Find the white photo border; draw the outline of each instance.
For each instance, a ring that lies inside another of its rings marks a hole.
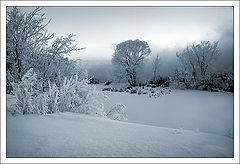
[[[201,163],[239,163],[239,2],[237,1],[170,1],[2,1],[1,4],[1,156],[0,158],[2,163],[117,163],[183,163],[192,163],[196,162]],[[178,7],[185,6],[183,7],[192,6],[204,6],[208,7],[215,6],[234,6],[234,158],[6,158],[6,36],[6,6],[100,6],[166,6],[173,6]]]

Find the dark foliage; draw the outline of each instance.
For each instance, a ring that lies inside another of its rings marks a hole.
[[[109,85],[113,82],[112,81],[109,81],[105,82],[105,85]]]
[[[99,80],[95,78],[91,78],[89,81],[89,84],[99,84]]]
[[[161,87],[159,86],[164,87],[169,87],[170,82],[170,78],[168,77],[156,76],[158,77],[154,79],[156,80],[152,80],[148,83],[150,84],[154,84],[152,85],[146,85],[149,87],[153,87],[154,89],[155,85],[157,87]]]

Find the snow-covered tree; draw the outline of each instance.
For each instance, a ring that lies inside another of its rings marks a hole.
[[[211,73],[211,68],[215,58],[219,56],[220,54],[218,47],[218,42],[214,42],[212,43],[209,41],[201,41],[200,43],[196,45],[194,44],[190,46],[188,46],[182,51],[176,54],[178,61],[178,66],[175,73],[175,76],[178,81],[183,84],[188,88],[197,88],[205,83],[208,78],[210,77]]]
[[[40,85],[38,80],[37,78],[37,74],[32,70],[34,69],[31,69],[23,76],[22,81],[21,81],[17,83],[12,83],[13,88],[13,92],[16,97],[17,101],[16,103],[17,113],[25,114],[34,113],[34,108],[33,110],[34,104],[33,105],[34,97],[37,97],[39,94],[40,89]]]
[[[141,41],[137,39],[138,40],[128,40],[117,45],[114,53],[112,59],[112,63],[115,68],[114,73],[115,71],[115,76],[119,79],[123,79],[127,80],[129,84],[133,86],[136,85],[137,81],[137,74],[143,64],[143,63],[147,56],[149,56],[151,52],[151,50],[147,42],[143,41]]]
[[[25,12],[21,12],[17,7],[13,7],[11,10],[7,10],[6,30],[7,30],[6,42],[7,62],[7,72],[12,77],[7,79],[11,81],[7,81],[9,91],[10,93],[11,89],[10,82],[16,82],[21,81],[23,76],[29,68],[25,69],[24,66],[28,66],[24,62],[28,59],[37,54],[38,54],[42,47],[46,45],[47,41],[53,37],[53,34],[49,34],[44,28],[49,24],[50,20],[46,21],[45,14],[40,13],[43,8],[37,7],[31,12],[27,13]]]
[[[39,65],[37,66],[42,82],[42,91],[45,91],[45,88],[48,88],[48,81],[54,82],[55,83],[56,83],[58,87],[63,81],[66,76],[71,76],[77,73],[78,72],[78,68],[74,65],[75,64],[63,55],[68,55],[73,51],[77,51],[81,49],[74,45],[74,36],[75,35],[71,34],[66,37],[60,37],[56,38],[50,46],[46,48],[47,51],[43,54],[42,54],[38,60]]]
[[[125,106],[121,104],[116,104],[106,113],[106,117],[113,120],[123,121],[127,120],[127,115],[124,110],[125,108]]]
[[[66,37],[59,37],[55,39],[50,48],[49,53],[53,56],[59,56],[68,55],[73,51],[75,51],[83,49],[84,48],[77,48],[77,45],[73,44],[75,40],[72,38],[76,35],[72,34],[70,34]]]
[[[48,81],[56,80],[54,82],[59,85],[63,80],[66,75],[70,76],[76,72],[74,67],[71,63],[64,55],[69,55],[72,51],[76,51],[82,49],[77,47],[74,43],[74,34],[70,34],[66,37],[57,37],[50,45],[49,40],[53,38],[53,34],[49,34],[45,28],[50,22],[46,20],[45,13],[41,14],[42,8],[38,7],[31,12],[22,12],[18,7],[14,7],[7,11],[7,93],[10,93],[12,89],[11,82],[15,82],[16,83],[22,80],[22,76],[31,68],[34,68],[36,73],[38,73],[42,83],[42,92],[44,92],[48,86]]]

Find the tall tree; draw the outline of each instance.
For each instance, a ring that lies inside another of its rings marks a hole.
[[[41,78],[42,86],[42,91],[45,91],[45,89],[48,85],[47,81],[54,81],[57,85],[61,81],[56,81],[60,78],[64,78],[67,73],[74,73],[73,65],[69,64],[72,63],[63,55],[69,55],[73,51],[81,50],[74,44],[75,40],[72,38],[76,35],[71,34],[66,37],[58,37],[51,43],[48,41],[53,38],[53,34],[49,34],[45,28],[50,22],[50,20],[47,21],[44,12],[42,15],[41,10],[44,8],[37,7],[31,12],[27,13],[21,11],[18,7],[14,7],[7,11],[7,93],[11,93],[12,89],[11,82],[18,82],[22,80],[22,76],[32,67],[38,74],[40,80]],[[61,76],[59,75],[61,72]]]
[[[23,75],[28,71],[24,67],[24,61],[38,53],[41,53],[42,47],[46,45],[47,41],[53,37],[53,34],[49,34],[44,28],[49,24],[50,20],[46,21],[45,14],[40,13],[43,8],[37,7],[30,13],[21,12],[17,7],[13,7],[10,11],[7,11],[7,18],[6,23],[7,29],[6,44],[7,50],[6,48],[7,56],[7,75],[9,75],[9,78],[7,78],[7,89],[10,89],[10,82],[14,81],[15,82],[21,81]]]
[[[112,63],[115,68],[115,76],[120,79],[126,79],[130,85],[134,86],[137,82],[137,74],[139,70],[143,64],[146,57],[150,55],[151,51],[151,50],[147,42],[143,41],[141,41],[137,39],[138,40],[128,40],[117,45],[114,53],[112,59]]]
[[[74,66],[68,59],[64,57],[64,55],[68,55],[73,51],[77,51],[82,49],[84,48],[77,48],[77,45],[74,44],[74,34],[70,34],[66,37],[59,37],[55,39],[47,49],[46,54],[42,54],[39,62],[42,64],[38,64],[39,69],[39,73],[41,77],[42,81],[42,90],[44,91],[47,86],[48,88],[48,82],[46,81],[53,81],[59,86],[67,74],[74,75],[72,74],[78,70],[74,70]]]

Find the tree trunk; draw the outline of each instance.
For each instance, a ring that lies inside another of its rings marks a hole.
[[[17,44],[15,49],[16,57],[17,62],[16,60],[17,64],[17,71],[16,69],[17,73],[17,77],[20,82],[21,80],[21,64],[20,55],[17,48],[18,46]]]
[[[45,71],[42,78],[42,92],[46,91],[45,90],[44,86],[45,84],[44,79],[45,81],[45,73],[46,75]]]

